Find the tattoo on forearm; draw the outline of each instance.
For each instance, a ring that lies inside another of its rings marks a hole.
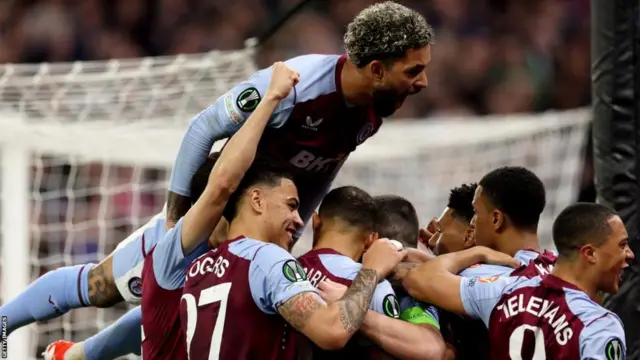
[[[421,265],[420,263],[399,263],[396,267],[392,277],[393,280],[397,280],[400,281],[406,276],[409,271]]]
[[[317,294],[310,292],[305,292],[291,299],[278,308],[278,311],[283,318],[291,325],[295,328],[300,331],[305,327],[307,321],[318,308],[325,306],[324,302]]]
[[[88,280],[88,296],[92,306],[101,308],[110,307],[124,300],[123,299],[116,286],[112,273],[112,259],[107,259],[90,270]]]
[[[169,192],[167,199],[167,222],[170,223],[175,224],[180,218],[184,216],[189,209],[191,205],[191,198],[187,197],[177,194],[173,192]]]
[[[378,282],[378,275],[376,271],[371,269],[362,269],[353,281],[344,297],[339,302],[340,310],[340,320],[345,330],[350,334],[355,333],[360,327],[369,308],[371,299]]]

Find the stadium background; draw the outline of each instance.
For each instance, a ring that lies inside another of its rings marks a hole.
[[[536,122],[539,117],[521,114],[581,108],[590,104],[589,3],[585,0],[457,0],[407,1],[399,1],[423,13],[436,30],[436,42],[428,71],[430,88],[407,101],[394,117],[403,122],[432,122],[440,127],[426,125],[420,136],[426,144],[448,134],[437,129],[471,129],[488,141],[483,145],[455,137],[440,151],[389,163],[384,155],[354,170],[348,179],[359,179],[375,188],[374,192],[392,192],[399,188],[408,188],[408,197],[438,181],[441,190],[458,184],[456,180],[475,180],[486,168],[505,163],[532,166],[551,187],[551,198],[559,191],[563,202],[595,199],[590,151],[582,151],[588,136],[585,126],[571,126],[559,132],[548,120],[562,122],[579,115],[554,115],[539,125],[548,132],[523,131],[518,137],[503,140],[488,133],[502,129],[501,120],[517,127],[517,121]],[[119,59],[243,49],[246,39],[262,34],[299,0],[236,0],[232,2],[201,0],[39,0],[19,0],[0,2],[0,63],[32,63],[34,69],[43,69],[41,63]],[[123,239],[162,207],[166,193],[167,166],[132,166],[124,162],[84,161],[73,156],[34,151],[30,169],[31,189],[30,203],[31,275],[32,279],[58,266],[100,261]],[[276,61],[307,53],[342,53],[342,31],[357,12],[375,1],[367,0],[318,0],[291,19],[256,51],[255,66],[264,67]],[[122,305],[113,310],[80,309],[31,329],[39,353],[48,342],[62,338],[82,339],[109,323],[127,307]],[[0,111],[9,108],[22,116],[29,113],[18,107],[29,96],[7,85],[12,79],[5,66],[0,73],[0,86]],[[423,223],[439,213],[446,192],[417,201]],[[563,187],[555,177],[566,163],[555,158],[574,157],[578,153],[579,167],[571,171],[572,183]],[[386,124],[377,136],[398,141],[399,132],[385,131]],[[225,91],[233,82],[216,86],[216,90]],[[570,157],[562,146],[575,147]],[[52,85],[47,96],[54,97],[56,88]],[[449,118],[457,120],[450,128],[446,123]],[[388,171],[375,173],[377,167],[386,167]],[[207,96],[211,104],[219,94]],[[564,203],[551,199],[551,206]],[[393,170],[397,166],[411,174]],[[389,141],[389,150],[398,144]],[[478,159],[465,159],[475,153]],[[53,120],[41,115],[38,120]],[[481,157],[492,156],[493,162]]]

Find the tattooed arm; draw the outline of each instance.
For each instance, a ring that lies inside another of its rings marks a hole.
[[[329,305],[324,302],[317,293],[311,292],[301,293],[291,298],[278,308],[280,315],[290,324],[321,348],[329,350],[341,349],[351,337],[360,327],[369,308],[373,293],[380,278],[376,270],[363,268],[356,277],[343,298]]]
[[[96,266],[95,266],[89,271],[88,284],[88,294],[90,303],[95,307],[104,308],[110,307],[124,300],[117,287],[113,273],[113,254],[112,254]]]

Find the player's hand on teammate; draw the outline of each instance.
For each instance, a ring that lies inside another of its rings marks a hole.
[[[332,281],[328,279],[325,279],[318,284],[318,290],[321,296],[327,303],[331,303],[336,301],[342,298],[346,293],[348,287],[342,284]]]
[[[425,247],[430,248],[429,243],[430,240],[437,231],[436,221],[438,219],[434,218],[428,223],[429,224],[425,227],[420,228],[418,241],[424,245]]]
[[[372,269],[376,270],[380,279],[385,277],[391,273],[395,268],[397,264],[404,260],[407,254],[406,250],[401,250],[388,239],[383,238],[374,242],[364,254],[362,260],[363,268]]]
[[[275,100],[279,101],[287,97],[293,88],[298,83],[300,76],[300,74],[292,69],[282,62],[275,62],[272,67],[272,74],[270,83],[266,93],[266,96]]]
[[[509,267],[516,268],[520,267],[522,265],[519,260],[514,258],[509,255],[491,249],[483,246],[476,246],[473,251],[478,251],[482,257],[482,262],[487,264],[507,266]]]

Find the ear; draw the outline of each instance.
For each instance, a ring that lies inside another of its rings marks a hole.
[[[503,228],[505,224],[505,218],[504,213],[499,210],[493,210],[491,215],[492,217],[491,222],[492,220],[492,225],[493,229],[497,232],[499,232],[504,229]]]
[[[465,238],[464,236],[463,246],[465,249],[470,248],[476,245],[475,242],[475,228],[472,226],[468,226],[465,232]]]
[[[385,70],[384,64],[383,64],[378,60],[373,60],[368,66],[372,79],[376,82],[381,81],[384,76]]]
[[[262,194],[260,190],[256,188],[257,189],[252,189],[250,195],[250,203],[253,210],[259,214],[261,214],[265,212],[264,206],[265,206],[264,202],[262,200]]]
[[[365,251],[376,241],[379,239],[379,233],[375,232],[369,232],[366,236],[364,242],[364,247]]]
[[[319,230],[319,229],[321,225],[321,220],[317,212],[318,211],[314,211],[312,215],[312,228],[314,233]]]
[[[596,248],[591,244],[586,244],[580,248],[579,251],[580,255],[590,264],[595,264],[597,261],[597,257]]]

